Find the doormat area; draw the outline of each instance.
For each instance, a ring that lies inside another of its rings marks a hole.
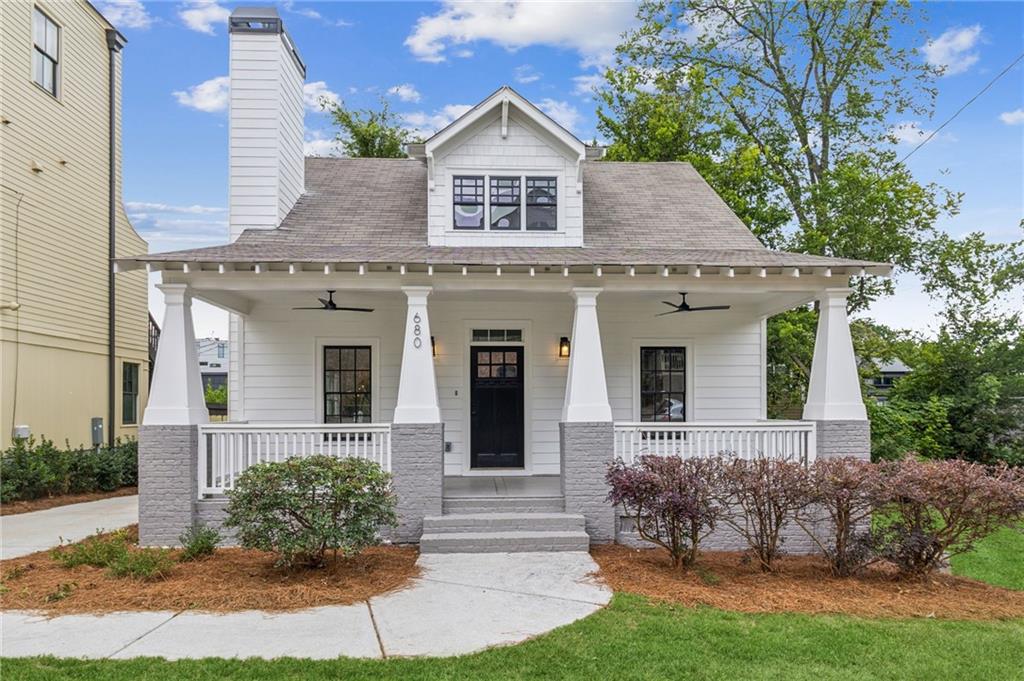
[[[206,559],[175,564],[168,577],[151,581],[109,576],[103,568],[84,566],[65,568],[52,559],[49,551],[0,562],[0,608],[38,611],[50,615],[131,611],[194,610],[224,612],[248,610],[285,611],[330,605],[346,605],[405,587],[421,572],[416,565],[418,551],[409,547],[381,546],[368,548],[358,556],[342,559],[321,569],[286,570],[274,567],[274,555],[266,552],[224,547]],[[128,530],[137,542],[137,525]],[[180,551],[170,552],[176,560]]]
[[[1024,618],[1024,592],[1004,589],[966,578],[942,574],[916,581],[898,580],[890,567],[873,567],[858,576],[844,579],[832,577],[822,559],[814,556],[789,556],[782,559],[777,573],[765,574],[741,553],[719,552],[703,553],[696,567],[681,571],[672,567],[667,552],[651,549],[639,550],[617,545],[593,547],[592,555],[600,567],[600,576],[616,591],[636,593],[661,601],[750,613],[798,612],[812,614],[844,614],[877,618],[932,618],[977,620]]]
[[[20,514],[74,504],[94,501],[118,497],[131,496],[138,494],[137,487],[123,487],[116,490],[105,492],[94,492],[70,494],[26,500],[11,501],[0,504],[0,516]]]

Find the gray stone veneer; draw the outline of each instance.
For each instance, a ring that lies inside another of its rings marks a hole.
[[[397,543],[417,543],[422,533],[424,516],[442,515],[444,435],[442,423],[434,424],[393,424],[391,431],[391,466],[394,490],[398,498],[397,508],[400,524],[391,535]]]
[[[586,530],[593,543],[607,543],[615,540],[615,509],[607,501],[608,487],[605,481],[606,467],[614,459],[614,439],[613,424],[609,422],[572,423],[562,422],[560,426],[561,466],[561,486],[564,497],[566,512],[582,514],[586,521]]]
[[[828,458],[855,457],[865,459],[870,459],[870,422],[866,420],[829,420],[827,421],[817,421],[817,458]]]
[[[139,526],[140,544],[146,546],[176,546],[180,544],[178,537],[184,530],[192,525],[195,519],[195,507],[198,490],[197,484],[198,428],[193,425],[142,425],[139,430]]]

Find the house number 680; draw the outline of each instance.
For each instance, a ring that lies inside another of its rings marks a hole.
[[[415,313],[413,319],[414,324],[413,333],[414,334],[413,343],[414,348],[419,349],[422,345],[422,341],[421,337],[422,330],[420,325],[421,319],[418,313]]]

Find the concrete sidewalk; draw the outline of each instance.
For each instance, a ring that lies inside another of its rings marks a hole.
[[[469,554],[424,555],[418,560],[423,574],[407,589],[348,606],[331,606],[278,615],[255,611],[219,615],[192,611],[63,616],[50,619],[24,612],[3,612],[0,654],[10,657],[42,655],[116,659],[151,656],[173,659],[210,657],[269,658],[284,656],[321,659],[340,657],[446,656],[475,652],[489,647],[517,643],[571,623],[598,610],[610,600],[612,591],[591,576],[598,568],[587,552],[561,553]]]
[[[0,558],[5,559],[18,557],[57,546],[62,541],[77,541],[95,533],[99,529],[110,531],[138,522],[138,496],[127,496],[69,505],[21,514],[0,516]]]

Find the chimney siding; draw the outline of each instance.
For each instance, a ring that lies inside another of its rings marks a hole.
[[[230,36],[229,163],[229,213],[230,237],[233,242],[244,229],[272,229],[277,227],[302,193],[304,185],[303,132],[303,74],[287,34],[283,31],[236,31],[233,26]]]

